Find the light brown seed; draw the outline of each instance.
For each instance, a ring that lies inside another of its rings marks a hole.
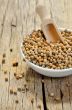
[[[6,82],[8,82],[8,78],[6,76],[5,81]]]
[[[18,62],[14,62],[16,63],[13,63],[13,67],[17,67],[18,66]]]
[[[32,105],[34,103],[34,99],[32,97],[31,101]]]
[[[17,91],[13,90],[13,94],[16,95],[17,95]]]
[[[22,77],[22,75],[19,75],[20,80]]]
[[[20,79],[19,75],[16,75],[16,79],[19,80]]]
[[[18,74],[14,73],[14,77],[15,76]]]
[[[11,52],[14,50],[11,48],[10,51]]]
[[[20,93],[22,89],[19,87],[17,89]]]
[[[5,64],[5,59],[2,59],[2,64]]]
[[[13,89],[10,89],[10,94],[13,94]]]
[[[55,97],[54,100],[58,102],[60,101],[60,98],[59,97]]]
[[[4,74],[7,74],[7,71],[4,71]]]
[[[44,83],[44,79],[40,80],[43,82],[41,83]]]
[[[15,100],[15,103],[18,104],[20,102],[17,100]]]
[[[26,92],[30,90],[28,89],[30,88],[26,87]]]
[[[35,34],[32,33],[30,36],[31,37],[26,37],[26,39],[24,39],[24,43],[25,42],[23,46],[24,49],[23,49],[27,59],[32,62],[40,66],[48,68],[58,69],[71,68],[72,66],[71,59],[72,61],[72,56],[68,54],[72,51],[72,39],[71,41],[70,37],[72,34],[72,32],[64,31],[60,33],[62,33],[62,37],[64,41],[64,45],[62,42],[58,41],[54,43],[52,41],[49,45],[45,39],[44,39],[42,34],[40,34],[40,31],[35,31]],[[70,58],[68,57],[71,56]]]
[[[5,52],[3,55],[3,58],[7,57],[6,56]]]
[[[41,109],[41,105],[36,106],[40,109]]]
[[[54,93],[52,91],[49,95],[49,96],[54,97]]]

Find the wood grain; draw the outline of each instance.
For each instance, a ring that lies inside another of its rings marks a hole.
[[[41,22],[39,16],[36,14],[35,9],[36,5],[40,4],[44,4],[47,7],[48,11],[53,19],[54,19],[58,26],[59,27],[72,28],[71,21],[72,23],[72,14],[71,16],[72,5],[71,7],[72,1],[70,0],[24,0],[0,0],[0,110],[44,110],[48,109],[49,110],[71,110],[72,108],[72,77],[70,76],[65,78],[55,79],[42,76],[37,73],[28,67],[24,61],[20,53],[20,45],[25,35],[30,33],[35,29],[39,29],[41,24]],[[15,78],[14,73],[18,74],[19,75],[23,74],[24,76],[23,78],[18,80]],[[17,95],[11,94],[10,95],[10,90],[12,89],[17,92]],[[16,67],[14,67],[12,66],[14,62],[18,62],[18,66]],[[23,90],[20,92],[16,89],[20,88]],[[5,59],[5,64],[2,64],[2,60]],[[5,78],[8,78],[8,82],[5,81]],[[3,58],[3,54],[7,55],[5,56],[7,57]],[[18,99],[18,103],[16,102]],[[10,51],[11,49],[12,51],[12,52]]]

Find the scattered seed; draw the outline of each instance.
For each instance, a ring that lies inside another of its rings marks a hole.
[[[13,89],[10,89],[10,94],[13,94]]]
[[[30,88],[26,87],[26,92],[30,90],[28,89]]]
[[[26,62],[26,61],[23,57],[23,61]]]
[[[25,93],[25,91],[22,91],[22,93]]]
[[[19,75],[16,75],[16,79],[19,80],[20,79]]]
[[[7,57],[6,56],[5,52],[3,55],[3,58]]]
[[[41,83],[44,83],[44,79],[40,80],[43,82]]]
[[[14,77],[15,76],[18,74],[14,73]]]
[[[18,104],[20,102],[17,100],[15,100],[15,103]]]
[[[20,80],[22,77],[22,75],[19,75]]]
[[[70,87],[70,83],[68,81],[66,84],[67,87]]]
[[[50,97],[54,97],[54,93],[50,93],[49,95]]]
[[[25,89],[27,85],[25,83],[24,85]]]
[[[6,83],[8,80],[7,76],[5,79]]]
[[[4,71],[4,74],[7,74],[7,71]]]
[[[5,59],[2,59],[2,64],[5,64]]]
[[[13,63],[13,67],[17,67],[18,66],[18,62],[14,62],[16,63]]]
[[[40,109],[41,109],[41,105],[36,106]]]
[[[26,78],[26,81],[29,82],[31,80],[28,78]]]
[[[58,102],[60,101],[60,98],[59,97],[55,97],[54,100]]]
[[[21,77],[24,77],[24,73],[20,74],[23,76]]]
[[[11,48],[10,51],[11,52],[14,50]]]
[[[16,25],[15,24],[11,24],[11,26],[16,27]]]
[[[17,95],[17,91],[15,91],[13,90],[14,95]]]
[[[26,89],[22,88],[22,92],[25,92],[25,90]]]
[[[34,103],[34,99],[32,97],[31,101],[32,105]]]
[[[20,93],[22,89],[19,87],[17,89]]]

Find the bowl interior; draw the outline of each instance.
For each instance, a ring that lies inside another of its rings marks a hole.
[[[22,42],[21,44],[21,54],[25,59],[28,64],[33,66],[39,69],[48,71],[55,72],[63,72],[72,70],[72,68],[62,69],[54,69],[44,68],[40,66],[36,65],[35,64],[31,62],[26,59],[24,54],[22,50]],[[65,28],[59,28],[60,31],[62,31],[66,30]],[[71,31],[72,33],[72,30],[71,29],[67,29],[69,31]]]

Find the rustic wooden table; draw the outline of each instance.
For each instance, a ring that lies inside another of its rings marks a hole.
[[[72,110],[72,76],[67,77],[63,78],[50,78],[42,76],[32,70],[28,68],[26,64],[23,60],[22,56],[20,54],[20,44],[24,36],[29,33],[32,32],[33,29],[37,29],[41,27],[40,26],[41,23],[39,18],[35,12],[35,8],[38,3],[42,3],[46,5],[48,9],[48,13],[50,13],[52,18],[53,18],[58,25],[59,27],[72,28],[71,25],[72,27],[72,0],[26,0],[0,0],[0,110]],[[24,78],[17,79],[14,77],[15,73],[19,76],[21,77],[21,74],[25,75],[22,77]],[[18,62],[18,66],[14,67],[12,66],[14,62]],[[12,93],[11,89],[12,91],[13,89],[13,95]],[[11,94],[10,92],[11,90]]]

